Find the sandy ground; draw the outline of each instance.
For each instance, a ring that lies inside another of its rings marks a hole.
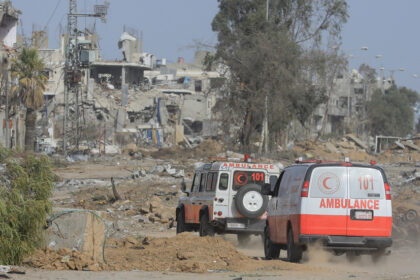
[[[420,279],[420,245],[409,249],[393,248],[393,253],[378,263],[373,263],[369,256],[364,256],[352,263],[348,262],[345,256],[335,256],[316,248],[311,248],[304,258],[301,264],[293,266],[286,266],[282,269],[265,269],[245,273],[222,271],[217,271],[202,273],[184,273],[135,271],[107,272],[53,271],[25,268],[26,275],[9,275],[13,279],[77,279],[81,280],[106,279],[222,279],[336,279]],[[138,162],[129,163],[120,159],[101,164],[93,163],[74,164],[66,168],[56,168],[55,172],[63,179],[108,179],[113,176],[117,178],[128,177],[136,170]],[[138,199],[132,203],[137,207],[143,204],[143,199],[138,198],[137,192],[144,193],[170,189],[173,184],[178,183],[172,179],[167,182],[144,182],[145,179],[137,179],[137,181],[129,182],[127,186],[121,185],[120,190],[126,197],[130,194]],[[71,207],[76,207],[81,199],[84,199],[90,191],[93,197],[98,190],[87,187],[76,190],[63,190],[55,193],[55,201],[64,201],[62,206]],[[263,250],[261,237],[253,237],[250,243],[245,247],[239,246],[234,235],[227,235],[223,238],[228,240],[241,252],[248,256],[259,259],[263,257]],[[151,224],[144,224],[141,228],[137,227],[132,230],[143,236],[147,235],[157,237],[169,237],[175,235],[174,230],[160,230],[161,225]],[[150,170],[156,164],[161,163],[154,160],[143,160],[141,165]],[[95,210],[105,210],[111,206],[107,204],[98,206],[96,201],[89,200],[90,205],[83,206],[95,206]],[[172,208],[178,197],[164,202]],[[391,180],[396,179],[399,174],[390,173]],[[285,252],[281,251],[281,259],[285,257]],[[74,202],[67,202],[70,198]]]
[[[351,263],[343,256],[335,256],[329,253],[316,248],[312,248],[305,255],[301,264],[291,266],[287,266],[283,269],[270,270],[270,269],[239,273],[238,272],[216,271],[204,273],[185,273],[163,272],[130,271],[116,272],[92,272],[62,271],[51,271],[30,269],[26,269],[26,275],[13,275],[12,279],[58,279],[62,280],[71,279],[87,280],[100,279],[162,279],[281,279],[324,279],[328,280],[337,279],[385,279],[389,280],[394,279],[420,279],[420,268],[419,264],[420,254],[419,248],[393,249],[391,255],[386,257],[378,263],[373,263],[369,256],[362,256],[356,261]],[[239,246],[236,241],[236,237],[232,235],[228,235],[223,238],[233,243],[242,253],[252,257],[259,258],[263,256],[263,251],[260,237],[253,237],[249,245],[245,248]],[[281,258],[285,258],[285,252],[281,251]],[[282,262],[282,259],[275,262]]]
[[[409,266],[398,266],[398,261],[389,267],[389,262],[376,266],[360,263],[353,264],[337,263],[332,262],[321,264],[318,266],[326,269],[313,272],[294,270],[258,271],[247,273],[222,272],[202,273],[175,273],[134,271],[124,272],[88,272],[66,271],[54,271],[36,270],[30,269],[26,271],[26,275],[12,275],[13,279],[58,279],[62,280],[73,279],[85,280],[102,279],[104,280],[109,279],[163,279],[260,279],[324,279],[328,280],[337,279],[390,279],[420,279],[420,269],[418,266],[418,257],[415,261],[413,260]],[[301,264],[301,266],[308,266],[308,264]]]

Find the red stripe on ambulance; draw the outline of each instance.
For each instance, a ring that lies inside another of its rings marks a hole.
[[[392,222],[392,217],[376,216],[370,221],[359,221],[351,220],[350,216],[334,215],[323,215],[301,214],[300,217],[300,234],[319,235],[337,235],[360,236],[382,236],[387,237],[391,236]]]

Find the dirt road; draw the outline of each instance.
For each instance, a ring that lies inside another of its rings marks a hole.
[[[329,280],[338,279],[385,279],[389,280],[394,279],[420,279],[420,267],[418,261],[420,258],[419,248],[394,249],[391,255],[387,257],[378,263],[373,263],[369,256],[361,256],[359,260],[351,263],[343,256],[335,256],[329,253],[316,248],[312,248],[305,255],[301,264],[291,264],[284,262],[285,252],[282,251],[281,256],[282,260],[274,261],[277,265],[247,272],[217,271],[208,271],[204,273],[185,273],[163,272],[129,271],[115,272],[117,271],[105,272],[52,271],[28,269],[25,275],[13,275],[13,279],[58,279],[62,280],[71,279],[87,280],[100,279],[163,279],[239,279],[325,279]],[[258,237],[254,237],[246,248],[238,247],[235,236],[229,235],[224,237],[238,248],[240,252],[244,253],[249,256],[259,259],[263,256],[261,241]]]
[[[149,199],[155,194],[161,195],[162,205],[168,209],[172,210],[177,201],[179,194],[171,195],[179,184],[180,179],[173,178],[165,174],[149,174],[150,170],[163,162],[152,160],[144,160],[140,162],[130,162],[118,159],[118,163],[96,163],[76,164],[63,168],[57,168],[56,173],[64,180],[75,180],[77,186],[69,185],[58,188],[54,196],[54,206],[73,208],[80,207],[113,213],[116,227],[111,236],[121,239],[130,236],[174,237],[174,229],[168,229],[168,225],[157,222],[151,222],[147,220],[139,223],[139,211],[148,205]],[[200,273],[151,272],[129,269],[133,271],[103,271],[99,272],[79,271],[54,271],[31,269],[26,269],[26,275],[11,275],[12,279],[77,279],[81,280],[106,279],[250,279],[387,279],[420,279],[420,243],[408,249],[394,248],[392,254],[378,263],[373,263],[368,256],[363,256],[358,260],[352,263],[348,262],[345,256],[336,256],[317,249],[311,249],[306,255],[301,264],[293,265],[284,262],[285,251],[281,253],[282,260],[272,261],[273,265],[265,265],[263,269],[239,270],[244,272],[236,272],[223,270]],[[246,247],[240,247],[234,235],[228,235],[223,238],[232,243],[241,253],[256,259],[261,259],[263,255],[262,243],[260,237],[254,237]],[[120,191],[128,201],[121,203],[113,203],[109,202],[110,193],[109,180],[111,176],[119,177],[118,186]],[[148,171],[146,176],[131,180],[123,177],[129,177],[141,165]],[[395,172],[389,172],[391,180],[397,180],[401,171],[399,166]],[[193,160],[181,166],[187,172],[191,172]],[[138,262],[142,261],[141,257],[137,256]],[[84,181],[93,179],[93,183]],[[259,262],[269,262],[263,260]]]
[[[191,279],[262,279],[312,279],[316,280],[321,279],[331,280],[352,279],[382,279],[386,280],[403,279],[420,279],[420,269],[418,265],[418,258],[405,258],[402,256],[396,256],[381,264],[376,265],[372,265],[368,259],[363,259],[359,262],[352,264],[347,264],[344,258],[339,258],[335,261],[327,262],[318,264],[308,263],[301,264],[302,269],[292,270],[258,271],[246,273],[224,272],[199,273],[147,272],[141,271],[119,272],[88,272],[66,271],[27,270],[27,274],[23,275],[13,276],[13,279],[41,279],[46,280],[53,279],[68,280],[72,279],[85,280],[99,279],[104,280],[125,279],[129,280],[140,279],[172,279],[176,280]]]

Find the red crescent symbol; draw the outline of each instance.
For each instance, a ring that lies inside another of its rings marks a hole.
[[[328,189],[329,190],[333,188],[328,187],[326,183],[327,183],[328,179],[331,179],[331,177],[327,177],[323,180],[323,184],[324,188]]]
[[[241,176],[240,174],[237,178],[238,182],[243,183],[244,182],[241,178],[245,176],[241,174]]]

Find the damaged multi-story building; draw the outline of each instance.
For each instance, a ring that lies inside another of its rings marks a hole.
[[[10,95],[11,82],[10,69],[11,59],[16,56],[17,33],[18,17],[21,12],[15,8],[9,0],[0,2],[0,83],[1,95],[0,118],[0,124],[2,128],[0,131],[0,142],[3,147],[23,147],[25,140],[25,124],[26,112],[24,108],[20,106],[11,106]]]
[[[129,143],[140,145],[149,143],[157,146],[177,144],[185,141],[189,146],[194,142],[217,134],[217,122],[213,120],[211,110],[215,103],[215,95],[211,88],[215,80],[220,79],[220,74],[216,71],[203,71],[202,61],[206,53],[198,52],[193,63],[185,63],[181,57],[175,63],[168,63],[165,58],[156,59],[154,55],[144,52],[136,32],[131,29],[124,29],[117,46],[122,50],[122,59],[115,61],[103,59],[98,48],[98,36],[86,29],[77,41],[80,46],[80,60],[84,67],[82,73],[80,89],[81,93],[80,118],[81,136],[79,149],[88,149],[99,152],[100,147],[107,147],[109,152]],[[49,80],[45,93],[46,107],[40,111],[38,118],[38,132],[36,143],[39,150],[52,152],[60,149],[62,144],[64,109],[64,101],[65,51],[67,39],[65,34],[60,35],[60,43],[58,49],[49,49],[46,34],[36,33],[36,40],[32,40],[32,46],[38,48],[46,66],[45,72]],[[76,108],[70,104],[69,118],[75,115]]]
[[[117,44],[121,52],[121,60],[109,60],[102,58],[96,32],[88,29],[78,31],[77,46],[81,69],[79,86],[80,99],[77,104],[70,99],[67,117],[70,121],[70,132],[78,130],[76,142],[73,134],[66,140],[71,150],[90,150],[99,154],[105,148],[107,152],[118,151],[121,146],[132,143],[137,145],[148,144],[156,146],[172,145],[185,142],[187,146],[200,141],[204,138],[216,136],[220,133],[218,121],[212,111],[218,94],[213,90],[223,83],[224,77],[221,70],[204,71],[203,64],[206,52],[197,52],[193,62],[187,64],[182,57],[172,63],[163,58],[156,58],[153,54],[143,51],[143,42],[136,30],[125,27]],[[58,49],[50,49],[48,45],[49,38],[44,30],[34,30],[30,41],[31,47],[37,48],[45,64],[45,74],[48,78],[47,88],[44,93],[45,105],[38,113],[37,136],[34,143],[38,151],[54,152],[60,150],[63,145],[65,101],[66,51],[69,40],[67,34],[60,34]],[[305,129],[303,133],[294,131],[300,128],[288,129],[295,135],[302,134],[304,138],[317,136],[321,130],[325,134],[331,133],[342,134],[351,131],[358,131],[360,127],[353,127],[356,119],[363,117],[364,107],[376,87],[384,86],[384,82],[369,83],[356,71],[336,76],[328,104],[321,104],[314,112],[308,124],[309,130]],[[2,7],[0,35],[5,45],[3,52],[7,56],[7,44],[12,47],[16,42],[17,11],[8,7],[12,5],[6,0]],[[4,122],[1,137],[3,143],[7,132],[12,146],[24,146],[24,110],[10,113],[13,119],[9,130],[6,130],[5,114],[0,114],[0,120]],[[385,87],[390,83],[385,79]]]
[[[366,102],[370,101],[373,93],[378,89],[387,90],[393,83],[392,78],[375,78],[375,80],[368,81],[365,77],[356,70],[349,71],[338,74],[334,80],[330,96],[328,100],[328,104],[322,104],[317,107],[309,121],[310,133],[307,137],[316,137],[319,133],[328,134],[342,135],[346,133],[354,133],[362,137],[366,130],[363,126],[363,120],[366,119]]]

